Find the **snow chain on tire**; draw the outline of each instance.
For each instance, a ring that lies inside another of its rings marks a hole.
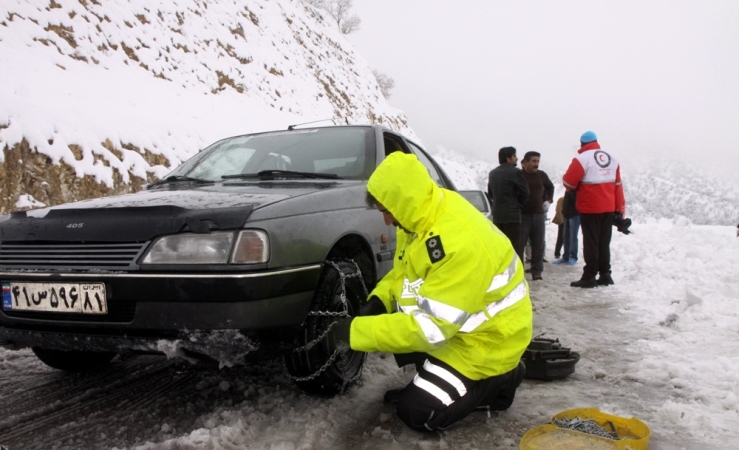
[[[347,295],[346,282],[348,278],[359,278],[365,299],[368,293],[359,265],[352,259],[348,259],[344,261],[353,264],[356,269],[356,273],[349,275],[345,274],[336,262],[329,260],[325,261],[325,264],[332,266],[339,275],[341,283],[341,292],[340,297],[343,307],[343,311],[310,311],[307,316],[306,321],[310,317],[332,317],[341,318],[350,317]],[[332,366],[336,359],[346,355],[347,350],[345,347],[335,349],[329,358],[320,368],[310,375],[300,377],[292,376],[286,371],[288,378],[294,382],[301,382],[313,380],[318,377]],[[331,330],[339,321],[335,320],[326,327],[319,336],[304,345],[293,349],[291,353],[307,352],[322,341],[329,334]],[[360,382],[362,374],[363,363],[354,377],[344,380],[338,394],[343,394],[348,386],[356,382]],[[302,326],[306,325],[305,321]]]

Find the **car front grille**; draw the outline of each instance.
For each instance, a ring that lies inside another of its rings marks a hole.
[[[136,262],[149,243],[147,242],[115,243],[47,243],[1,242],[0,247],[0,268],[16,269],[91,270],[123,270],[136,268]]]

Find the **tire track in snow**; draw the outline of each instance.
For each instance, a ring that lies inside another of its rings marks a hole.
[[[52,431],[53,443],[71,433],[80,432],[80,426],[74,426],[80,419],[100,415],[109,420],[118,416],[125,417],[141,403],[146,402],[174,389],[186,376],[173,376],[172,367],[177,361],[160,358],[143,357],[138,360],[129,362],[97,374],[77,374],[67,377],[63,374],[53,374],[64,387],[58,393],[46,392],[49,388],[49,383],[44,383],[39,390],[32,388],[21,395],[26,401],[14,401],[13,396],[7,397],[1,396],[3,403],[13,404],[17,412],[11,416],[3,414],[4,420],[0,421],[0,443],[11,448],[30,448],[29,439],[47,434],[50,430],[61,429],[61,433]],[[43,446],[38,448],[48,448],[48,441]],[[68,384],[66,378],[70,378],[73,384]],[[41,391],[39,398],[34,395]],[[83,422],[81,428],[87,427]]]
[[[101,372],[77,374],[63,372],[50,369],[50,372],[38,375],[27,375],[18,378],[20,382],[16,384],[10,383],[5,384],[0,390],[0,399],[4,413],[4,418],[24,412],[28,412],[43,407],[48,407],[54,403],[67,402],[88,392],[94,392],[108,386],[118,378],[120,373],[140,371],[149,372],[156,369],[161,364],[150,360],[142,360],[119,365],[115,365]],[[3,431],[3,420],[0,420],[0,431]]]
[[[0,408],[17,400],[25,401],[24,406],[15,406],[16,414],[11,417],[0,413],[0,444],[12,449],[37,450],[70,450],[108,448],[132,448],[145,443],[165,440],[204,426],[202,417],[212,417],[214,412],[232,408],[235,402],[259,403],[262,396],[270,397],[275,383],[275,368],[270,366],[257,367],[251,366],[217,369],[215,364],[193,364],[179,359],[168,360],[162,355],[145,355],[114,362],[110,369],[98,374],[59,374],[60,385],[65,386],[56,397],[49,389],[49,375],[55,375],[45,370],[39,374],[39,364],[18,365],[11,369],[17,382],[12,387],[0,386]],[[27,393],[18,392],[21,384],[27,388]],[[288,381],[279,377],[279,385]]]
[[[84,422],[71,426],[66,427],[60,432],[54,434],[55,440],[63,441],[68,440],[95,428],[108,428],[111,422],[124,423],[128,426],[136,424],[128,424],[126,418],[142,411],[146,411],[146,405],[153,403],[170,393],[192,383],[196,374],[185,374],[166,383],[161,383],[162,379],[171,377],[167,372],[163,377],[157,377],[145,386],[138,386],[139,393],[132,401],[127,398],[115,405],[107,404],[111,397],[103,398],[71,411],[67,416],[76,417],[85,417]],[[114,416],[109,416],[104,412],[110,409],[115,409]],[[131,391],[127,389],[116,397],[118,399]],[[146,389],[151,384],[156,387],[150,390]]]
[[[0,402],[4,419],[24,411],[31,411],[42,406],[47,406],[51,403],[67,397],[77,395],[82,392],[102,387],[109,384],[111,379],[117,378],[117,373],[141,370],[150,370],[148,366],[155,364],[151,357],[142,357],[142,359],[131,359],[124,361],[120,364],[115,364],[101,372],[81,374],[66,373],[52,369],[45,373],[32,374],[21,377],[16,377],[5,380],[0,388]],[[0,433],[3,429],[3,419],[0,418]]]

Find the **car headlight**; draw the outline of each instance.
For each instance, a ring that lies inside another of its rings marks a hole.
[[[161,237],[154,243],[142,261],[143,264],[227,264],[234,236],[234,232],[215,232],[206,234],[180,234]]]
[[[230,262],[236,264],[245,264],[266,263],[269,258],[269,244],[267,234],[260,230],[243,230],[237,233],[231,232],[216,232],[205,234],[196,234],[192,233],[164,236],[157,239],[143,259],[141,264],[227,264],[231,255]]]

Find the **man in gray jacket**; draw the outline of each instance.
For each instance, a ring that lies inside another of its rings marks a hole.
[[[529,187],[520,170],[516,168],[517,160],[515,147],[504,147],[499,150],[498,156],[500,165],[489,173],[488,194],[493,203],[493,222],[509,239],[523,264],[523,252],[524,244],[521,237],[521,209],[529,194]]]

